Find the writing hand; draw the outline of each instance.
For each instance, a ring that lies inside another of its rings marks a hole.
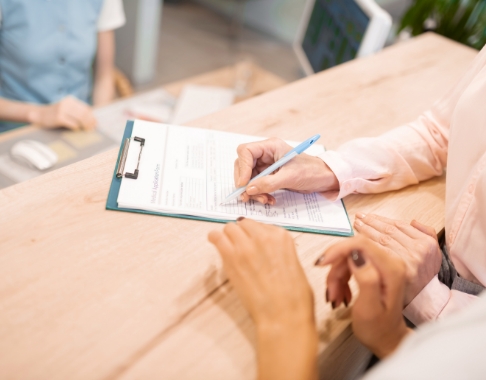
[[[247,202],[250,198],[264,204],[275,204],[275,198],[269,194],[280,189],[287,189],[303,193],[308,193],[340,189],[337,178],[327,165],[319,158],[303,153],[294,158],[273,174],[254,181],[241,196],[243,201]],[[292,147],[280,139],[273,138],[268,140],[240,145],[237,150],[238,156],[234,165],[234,176],[236,188],[247,185],[250,180],[284,156]]]

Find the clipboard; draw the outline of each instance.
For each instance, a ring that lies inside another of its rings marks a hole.
[[[127,173],[123,174],[123,169],[120,173],[120,164],[122,163],[122,159],[128,148],[126,144],[127,139],[132,139],[132,135],[134,123],[134,120],[128,120],[126,126],[112,178],[112,180],[106,204],[106,210],[127,212],[159,216],[194,220],[227,224],[226,223],[233,222],[229,220],[216,219],[190,215],[165,213],[136,209],[124,208],[118,207],[118,197],[121,185],[123,175],[129,174],[128,178],[134,178],[129,176],[132,175],[134,176],[138,173]],[[309,228],[286,226],[280,226],[291,231],[311,233],[345,237],[355,236],[352,227],[350,233],[336,231],[322,230],[317,230]],[[351,227],[348,213],[343,201],[341,200],[349,222]],[[141,141],[135,140],[141,144],[141,153],[143,145]]]

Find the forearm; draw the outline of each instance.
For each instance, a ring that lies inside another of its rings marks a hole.
[[[115,46],[114,31],[106,31],[98,33],[98,46],[96,59],[95,78],[93,93],[93,102],[94,106],[100,106],[108,104],[113,100],[115,95],[114,78],[114,73],[115,67],[114,63],[115,51]]]
[[[317,365],[316,361],[318,340],[315,326],[310,323],[305,323],[295,326],[285,325],[277,323],[257,327],[259,380],[312,380],[317,379]]]
[[[17,122],[33,123],[32,114],[40,108],[41,106],[34,104],[16,101],[10,100],[4,98],[0,98],[0,120],[3,120]]]
[[[97,75],[93,91],[93,103],[94,107],[106,105],[113,101],[115,95],[114,78],[114,74],[112,69],[111,71],[103,73],[103,75]]]
[[[397,331],[396,330],[393,334],[389,334],[375,346],[368,347],[378,358],[382,360],[395,352],[398,347],[405,339],[409,335],[415,332],[410,328],[404,326]]]

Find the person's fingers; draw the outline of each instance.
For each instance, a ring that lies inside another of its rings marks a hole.
[[[330,247],[316,263],[319,266],[324,266],[338,261],[348,257],[352,252],[357,251],[361,252],[362,256],[366,262],[373,266],[390,289],[390,293],[387,293],[385,302],[388,304],[393,304],[396,302],[403,302],[403,299],[394,299],[395,295],[399,293],[399,289],[403,289],[405,270],[405,265],[402,259],[396,255],[391,255],[381,246],[367,238],[358,236],[353,238],[342,241]],[[398,296],[404,298],[401,292]]]
[[[96,124],[96,120],[92,111],[91,107],[87,104],[71,96],[69,96],[62,100],[61,111],[71,117],[77,120],[78,123],[83,129],[90,130],[94,128]]]
[[[98,122],[94,114],[92,109],[89,110],[88,123],[86,127],[87,130],[92,130],[96,129]]]
[[[223,259],[227,256],[231,256],[234,250],[234,246],[229,239],[223,232],[218,230],[214,230],[208,234],[208,238],[209,242],[213,244],[216,247]]]
[[[258,240],[262,240],[280,228],[274,226],[261,223],[249,218],[242,218],[236,223],[246,234],[249,238]]]
[[[234,247],[235,247],[235,251],[241,251],[240,248],[246,247],[248,242],[249,236],[241,226],[234,223],[227,223],[223,229],[224,233],[229,239]]]
[[[422,234],[414,228],[409,224],[403,221],[390,219],[379,215],[376,215],[375,213],[374,217],[378,219],[389,224],[394,225],[404,233],[413,239],[417,239],[422,237]],[[362,215],[364,214],[360,213],[358,213]]]
[[[241,186],[238,186],[240,181],[240,167],[239,158],[237,158],[234,163],[234,181],[235,185],[237,188]]]
[[[246,186],[250,180],[252,176],[252,172],[254,167],[256,163],[256,160],[263,156],[264,152],[264,146],[259,143],[251,143],[249,144],[243,144],[238,146],[237,150],[238,158],[235,163],[235,165],[238,165],[238,178],[235,177],[235,183],[236,187]]]
[[[356,213],[355,228],[361,233],[384,246],[393,246],[394,240],[403,246],[408,246],[411,242],[411,238],[400,229],[396,225],[395,221],[389,222],[372,214],[366,215],[360,213]]]
[[[246,203],[247,202],[252,198],[245,192],[241,194],[240,199],[241,201]]]
[[[410,225],[421,232],[430,236],[437,240],[437,234],[434,228],[429,226],[427,226],[421,223],[416,220],[413,220]]]
[[[81,129],[81,126],[78,120],[68,115],[64,115],[59,118],[59,123],[58,123],[60,127],[65,127],[76,131]]]
[[[273,174],[257,179],[250,183],[246,190],[246,192],[249,196],[258,195],[266,193],[271,193],[283,188],[290,187],[290,184],[293,179],[288,172],[282,171],[278,171],[277,173]]]
[[[345,306],[347,307],[351,304],[352,298],[352,294],[349,285],[349,283],[346,283],[344,287],[344,298]]]
[[[395,255],[390,255],[382,248],[374,243],[369,241],[362,250],[358,250],[352,251],[350,255],[354,258],[358,257],[352,253],[361,253],[358,256],[362,257],[365,261],[369,261],[379,273],[383,283],[386,285],[387,290],[383,295],[383,302],[390,308],[398,303],[403,305],[404,299],[403,289],[405,284],[405,263],[401,258]]]
[[[275,197],[270,194],[260,194],[258,195],[249,197],[249,199],[252,199],[260,203],[265,204],[274,205],[276,204],[276,200]]]
[[[350,278],[350,272],[347,261],[344,257],[342,260],[333,263],[326,280],[327,284],[327,295],[328,301],[332,303],[333,308],[337,307],[343,302],[345,302],[347,307],[348,299],[347,295],[346,290],[348,282]]]
[[[380,274],[376,269],[371,261],[370,261],[363,255],[361,251],[355,250],[348,256],[348,265],[359,286],[360,290],[359,296],[354,307],[355,311],[359,311],[359,316],[362,318],[371,318],[381,312],[385,306],[382,301],[381,282]]]

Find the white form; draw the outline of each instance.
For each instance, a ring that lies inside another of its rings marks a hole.
[[[180,125],[199,118],[213,113],[228,107],[233,104],[235,97],[235,90],[226,88],[210,86],[190,85],[186,85],[183,89],[181,94],[177,102],[170,123]]]
[[[318,193],[304,194],[283,190],[272,193],[277,202],[272,206],[252,201],[246,203],[236,200],[221,206],[221,201],[235,189],[233,176],[234,162],[237,157],[236,148],[240,144],[264,139],[262,138],[210,130],[152,123],[136,120],[131,137],[141,137],[146,139],[141,161],[138,180],[123,178],[117,203],[121,207],[176,214],[197,216],[230,221],[242,216],[268,223],[280,225],[350,233],[351,228],[347,215],[341,201],[331,202]],[[140,150],[140,144],[132,140],[129,151],[125,171],[134,172]],[[325,149],[319,145],[314,145],[305,152],[316,156]],[[295,147],[299,142],[288,142]]]

